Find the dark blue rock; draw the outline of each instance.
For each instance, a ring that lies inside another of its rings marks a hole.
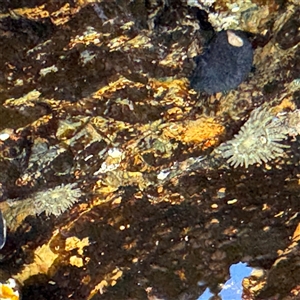
[[[204,91],[209,94],[212,94],[218,92],[225,92],[235,88],[245,80],[252,67],[253,57],[253,52],[252,45],[243,32],[231,30],[218,32],[208,46],[207,50],[201,55],[196,58],[197,65],[191,78],[190,84],[193,89],[197,91]]]

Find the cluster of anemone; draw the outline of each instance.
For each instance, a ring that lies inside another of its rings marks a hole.
[[[282,155],[287,146],[281,143],[287,136],[286,132],[283,125],[282,120],[273,115],[268,108],[258,108],[252,112],[247,122],[242,127],[239,132],[235,135],[233,139],[220,145],[218,149],[229,164],[234,167],[243,166],[247,168],[249,165],[265,163]]]
[[[82,194],[81,190],[78,188],[76,188],[76,183],[71,184],[63,184],[52,189],[49,189],[45,191],[41,191],[36,193],[33,197],[33,204],[35,208],[35,212],[38,214],[45,212],[47,216],[52,214],[58,216],[69,208],[78,201]]]

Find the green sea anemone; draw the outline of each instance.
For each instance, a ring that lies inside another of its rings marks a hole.
[[[271,114],[270,110],[266,108],[258,108],[252,112],[247,122],[242,127],[232,140],[220,145],[218,149],[229,164],[234,167],[243,166],[247,168],[251,165],[258,163],[266,162],[279,156],[282,154],[287,146],[280,143],[282,141],[287,138],[285,127],[282,122],[282,120]]]
[[[45,211],[46,215],[52,214],[58,216],[69,208],[78,201],[82,194],[80,189],[76,187],[76,183],[71,184],[63,184],[52,189],[44,191],[37,192],[33,197],[33,201],[35,208],[36,213],[39,214],[43,213]]]

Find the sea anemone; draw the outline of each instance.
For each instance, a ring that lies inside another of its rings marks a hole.
[[[46,215],[52,214],[58,216],[69,208],[78,201],[82,194],[80,189],[76,187],[76,183],[71,184],[63,184],[52,189],[45,191],[41,191],[36,193],[33,197],[33,201],[35,208],[36,213],[39,214],[43,213],[45,211]]]
[[[287,138],[287,134],[282,120],[271,114],[270,110],[266,108],[258,108],[252,112],[247,122],[242,127],[232,140],[220,145],[218,149],[229,164],[235,167],[242,166],[248,168],[249,165],[265,162],[265,163],[281,155],[288,146],[278,143]]]

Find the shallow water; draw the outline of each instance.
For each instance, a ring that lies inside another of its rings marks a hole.
[[[204,13],[196,14],[183,1],[170,1],[171,7],[152,3],[120,1],[112,2],[31,1],[25,5],[12,1],[6,4],[14,13],[3,10],[0,20],[0,57],[3,67],[0,73],[1,126],[0,143],[0,207],[8,227],[5,246],[0,251],[2,282],[14,277],[19,283],[23,299],[166,299],[247,299],[297,299],[300,283],[298,256],[299,226],[299,104],[299,73],[300,57],[298,35],[290,25],[298,22],[299,6],[291,1],[281,4],[276,1],[246,3],[250,7],[229,8],[217,0],[214,9],[222,16],[223,24],[211,10],[209,31],[213,27],[218,31],[228,26],[252,32],[251,42],[254,48],[254,70],[243,84],[228,93],[214,95],[198,94],[189,87],[188,79],[194,67],[193,58],[201,52],[212,33],[199,28],[208,22]],[[276,142],[286,145],[283,152],[266,162],[233,168],[219,149],[221,143],[232,140],[249,118],[251,111],[263,106],[277,118],[282,118],[282,132],[287,138]]]

